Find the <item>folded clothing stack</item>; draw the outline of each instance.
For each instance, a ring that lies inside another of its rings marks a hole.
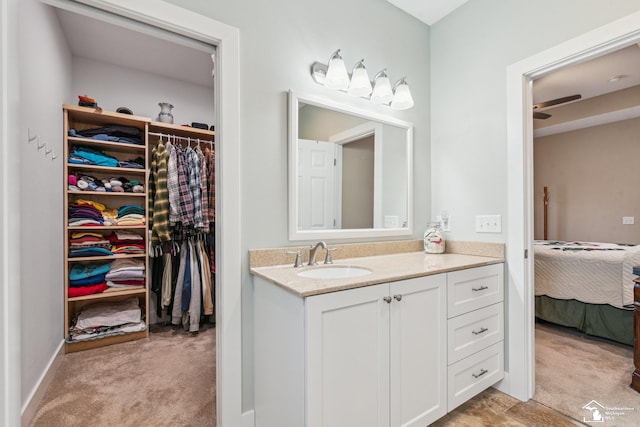
[[[113,142],[119,142],[139,145],[143,145],[144,143],[141,137],[141,130],[135,127],[119,125],[110,125],[101,127],[82,130],[70,129],[68,132],[69,136],[76,137],[81,137]]]
[[[109,288],[105,281],[106,274],[110,271],[110,263],[94,263],[84,264],[78,263],[73,265],[69,272],[69,282],[68,297],[75,297],[94,294],[103,292]]]
[[[104,220],[102,212],[106,209],[105,205],[93,201],[78,199],[68,207],[68,226],[100,226],[104,225]]]
[[[72,164],[91,165],[110,167],[118,167],[118,159],[112,156],[108,155],[101,151],[87,147],[79,146],[73,146],[68,157],[68,162]]]
[[[67,340],[69,342],[86,340],[132,332],[143,331],[146,327],[143,315],[137,298],[133,297],[124,301],[116,302],[102,302],[86,305],[73,317]]]
[[[103,256],[113,255],[111,241],[100,233],[85,231],[77,232],[71,234],[69,241],[69,257],[80,257]]]
[[[124,230],[116,230],[109,237],[109,241],[111,245],[111,251],[115,254],[144,254],[145,252],[144,238],[140,235],[135,233]]]
[[[109,272],[105,275],[105,279],[108,286],[113,288],[134,287],[145,287],[145,263],[143,259],[121,258],[122,259],[117,259],[111,264]]]
[[[100,179],[90,175],[70,174],[68,177],[68,189],[71,191],[87,191],[110,192],[144,193],[144,184],[138,180],[129,180],[124,177],[116,177]]]
[[[132,205],[126,205],[118,208],[118,214],[116,220],[118,225],[145,225],[145,219],[144,217],[145,211],[143,207]]]

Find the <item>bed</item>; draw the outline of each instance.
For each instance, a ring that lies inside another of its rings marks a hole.
[[[633,312],[634,300],[634,280],[639,277],[633,273],[633,266],[640,266],[640,245],[588,242],[573,242],[536,240],[534,245],[536,317],[546,321],[575,328],[588,334],[609,339],[629,345],[634,344]]]

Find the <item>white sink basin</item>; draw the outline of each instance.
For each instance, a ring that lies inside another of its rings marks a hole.
[[[320,279],[333,279],[352,278],[359,277],[371,274],[371,271],[365,268],[353,266],[323,266],[299,272],[298,276],[307,278]]]

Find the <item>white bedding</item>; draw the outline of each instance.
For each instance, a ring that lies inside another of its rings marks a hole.
[[[586,303],[599,304],[608,304],[620,308],[633,304],[633,280],[638,277],[632,273],[633,266],[640,265],[640,245],[628,246],[609,243],[581,242],[534,241],[535,280],[535,295],[544,295],[559,299],[575,299]]]

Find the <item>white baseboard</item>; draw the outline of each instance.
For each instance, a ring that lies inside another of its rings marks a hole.
[[[64,343],[63,339],[54,353],[31,392],[23,404],[21,414],[21,421],[22,427],[28,427],[40,404],[45,393],[52,381],[62,361]]]
[[[242,414],[242,427],[254,427],[255,421],[255,412],[254,410],[250,410],[243,413]]]

